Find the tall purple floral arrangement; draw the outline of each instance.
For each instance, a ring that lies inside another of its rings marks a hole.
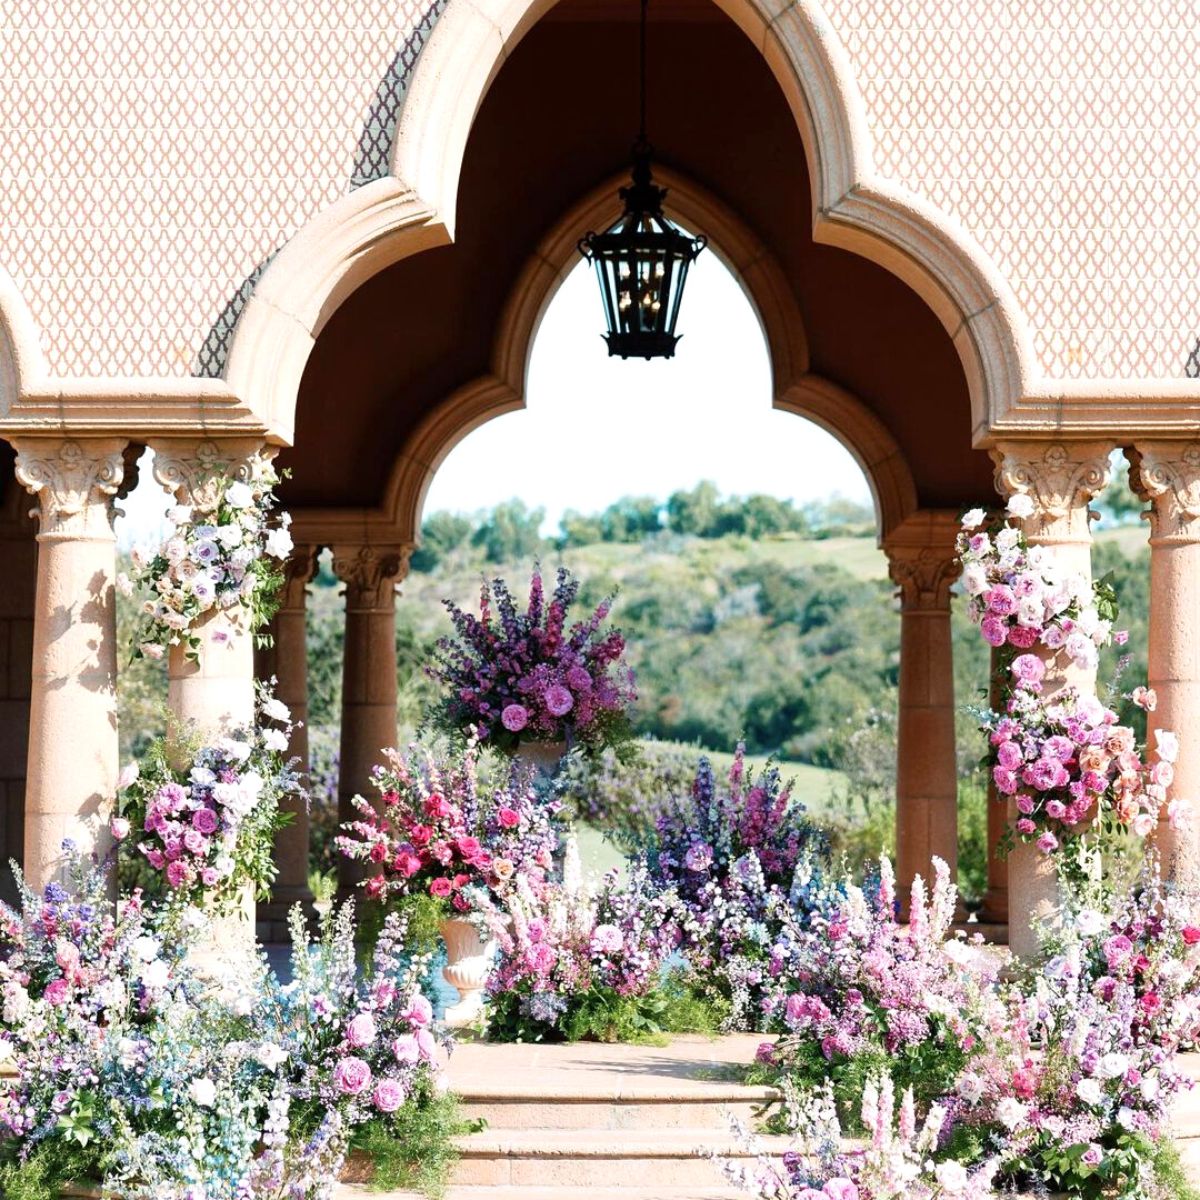
[[[456,735],[477,736],[480,742],[514,754],[522,743],[564,741],[593,754],[611,748],[620,753],[630,746],[633,734],[629,711],[637,695],[632,671],[623,661],[626,640],[618,630],[604,628],[613,601],[605,599],[587,619],[568,624],[570,611],[578,597],[579,583],[565,567],[559,567],[552,596],[546,597],[540,567],[533,571],[527,607],[521,611],[506,581],[497,578],[481,587],[479,616],[467,613],[452,602],[445,601],[455,632],[439,641],[429,674],[445,686],[445,694],[430,718],[435,726]]]

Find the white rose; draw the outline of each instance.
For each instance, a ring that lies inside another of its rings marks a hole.
[[[1088,908],[1081,911],[1076,918],[1076,925],[1080,933],[1086,937],[1092,937],[1106,929],[1109,923],[1104,914],[1093,908]]]
[[[1150,1103],[1154,1103],[1158,1098],[1160,1091],[1160,1083],[1157,1076],[1146,1076],[1140,1082],[1139,1089],[1144,1100]]]
[[[290,554],[294,546],[292,535],[285,529],[280,528],[269,531],[264,541],[264,548],[266,553],[274,558],[285,559]]]
[[[289,1056],[288,1052],[272,1042],[265,1042],[258,1046],[254,1053],[256,1060],[268,1070],[274,1071],[287,1060]]]
[[[137,961],[149,962],[157,958],[159,951],[159,943],[153,936],[143,935],[133,941],[130,948],[133,956]]]
[[[13,1056],[13,1048],[11,1042],[4,1039],[0,1039],[0,1063],[6,1062]]]
[[[225,493],[225,500],[232,507],[242,509],[249,508],[254,502],[254,493],[248,485],[239,481],[235,481],[228,486]]]
[[[243,539],[243,533],[241,528],[236,522],[219,527],[217,534],[217,539],[226,549],[231,549],[240,545]]]
[[[1009,500],[1006,507],[1008,515],[1015,518],[1024,519],[1030,516],[1034,511],[1035,506],[1031,497],[1022,493],[1016,493]]]
[[[262,713],[271,719],[281,722],[289,721],[291,716],[290,710],[287,705],[275,697],[271,696],[262,703]]]
[[[935,1170],[935,1176],[941,1187],[951,1194],[960,1194],[968,1187],[968,1174],[966,1168],[959,1162],[949,1160],[938,1164]]]
[[[167,986],[170,976],[170,970],[167,963],[159,958],[145,964],[140,973],[140,977],[144,985],[151,991],[161,990]]]
[[[1024,1123],[1028,1115],[1028,1107],[1013,1097],[1006,1097],[997,1105],[996,1114],[1001,1123],[1010,1130],[1014,1130]]]
[[[235,868],[235,864],[234,859],[229,855],[225,854],[217,857],[213,864],[219,875],[225,878],[232,876]]]
[[[1128,1068],[1129,1064],[1127,1056],[1116,1052],[1112,1052],[1103,1056],[1098,1065],[1098,1074],[1104,1079],[1114,1079],[1124,1076]]]
[[[1162,761],[1173,763],[1177,760],[1179,751],[1179,740],[1177,734],[1171,731],[1155,729],[1157,755]]]
[[[262,734],[264,745],[270,750],[281,753],[287,750],[288,744],[288,738],[282,731],[274,729],[265,729]]]
[[[175,505],[170,508],[167,513],[168,519],[177,525],[182,525],[189,524],[192,520],[193,511],[191,506],[183,505]]]
[[[986,513],[984,509],[978,507],[967,511],[963,516],[962,521],[962,527],[967,530],[973,530],[981,526],[986,518]]]
[[[1122,1106],[1117,1115],[1117,1123],[1130,1132],[1136,1132],[1138,1123],[1136,1114],[1130,1107]]]
[[[970,595],[978,595],[987,589],[987,571],[981,564],[973,563],[966,566],[963,572],[963,582],[966,592]]]
[[[202,1077],[192,1081],[189,1087],[189,1094],[194,1103],[202,1107],[211,1107],[216,1101],[216,1087],[212,1080]]]
[[[1102,1089],[1098,1080],[1091,1078],[1085,1078],[1080,1081],[1076,1088],[1076,1094],[1081,1101],[1088,1105],[1100,1105],[1103,1095]]]
[[[997,547],[1002,551],[1009,551],[1014,549],[1019,545],[1020,537],[1019,531],[1009,526],[1006,526],[998,531],[994,539]]]
[[[229,737],[224,737],[218,741],[217,748],[220,752],[238,763],[246,762],[251,753],[251,748],[248,743]]]

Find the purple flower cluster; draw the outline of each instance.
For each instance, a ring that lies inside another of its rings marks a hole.
[[[606,599],[586,621],[566,624],[579,590],[579,582],[560,566],[554,591],[547,603],[540,570],[534,570],[526,610],[521,613],[507,584],[500,578],[482,586],[478,617],[446,601],[456,634],[440,641],[429,674],[445,686],[446,694],[436,712],[435,723],[453,734],[473,734],[507,752],[514,752],[522,742],[568,742],[595,752],[627,742],[632,736],[628,710],[637,698],[632,673],[622,662],[626,641],[616,629],[601,633],[612,603]]]

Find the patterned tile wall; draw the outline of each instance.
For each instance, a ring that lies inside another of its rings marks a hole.
[[[220,374],[233,324],[264,265],[295,230],[347,190],[382,174],[408,74],[445,0],[149,0],[0,0],[0,262],[14,277],[39,324],[52,371],[65,375]],[[1200,159],[1193,142],[1200,103],[1200,3],[1184,0],[826,0],[829,17],[846,46],[866,102],[880,170],[962,221],[1005,272],[1030,318],[1042,368],[1055,377],[1181,377],[1200,332]]]

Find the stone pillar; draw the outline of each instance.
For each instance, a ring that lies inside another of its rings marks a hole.
[[[1200,743],[1196,732],[1200,727],[1200,443],[1139,442],[1130,454],[1132,486],[1152,506],[1145,515],[1150,523],[1150,612],[1147,684],[1157,692],[1157,708],[1148,718],[1151,749],[1154,729],[1175,731],[1181,743],[1170,797],[1191,806],[1191,815],[1178,831],[1170,827],[1166,805],[1160,813],[1157,841],[1165,872],[1184,882],[1200,885]]]
[[[1109,476],[1110,442],[1016,442],[999,444],[992,452],[997,490],[1007,499],[1020,493],[1032,501],[1032,512],[1022,523],[1028,542],[1048,548],[1066,573],[1091,578],[1090,500],[1105,487]],[[1009,945],[1014,955],[1026,960],[1036,957],[1038,950],[1033,920],[1051,916],[1058,906],[1058,890],[1053,861],[1034,846],[1018,843],[1008,860],[1009,888]],[[1044,686],[1049,694],[1069,683],[1086,692],[1095,690],[1095,673],[1082,671],[1046,650],[1041,651],[1049,666]],[[1015,820],[1015,806],[1010,805],[1009,820]]]
[[[9,860],[21,861],[23,852],[25,788],[29,733],[29,720],[37,562],[36,523],[29,512],[31,500],[14,478],[0,494],[0,898],[14,904],[18,896],[8,868]]]
[[[897,742],[896,825],[897,893],[904,908],[912,881],[918,874],[931,883],[933,856],[943,858],[955,878],[957,867],[957,775],[952,644],[950,618],[950,590],[959,570],[955,544],[958,523],[953,513],[917,512],[884,540],[891,578],[897,585],[901,609],[901,623]]]
[[[395,744],[397,729],[397,668],[395,646],[395,603],[397,586],[407,572],[411,546],[354,545],[333,547],[333,570],[345,584],[345,622],[339,791],[339,816],[342,821],[354,819],[351,798],[357,794],[373,799],[370,769],[382,760],[380,751]],[[339,895],[350,895],[364,875],[363,865],[343,859],[339,861]]]
[[[1008,817],[990,774],[987,780],[986,802],[987,806],[987,885],[979,913],[979,920],[984,924],[1007,925],[1009,910],[1008,885],[1008,861],[998,853],[998,848],[1008,826]],[[989,705],[995,711],[1000,707],[1002,681],[999,676],[1002,666],[999,651],[992,649],[990,659]]]
[[[299,770],[306,773],[309,766],[307,636],[307,588],[316,571],[317,548],[297,545],[285,566],[285,584],[280,608],[272,623],[273,645],[260,652],[260,678],[275,678],[275,696],[290,708],[294,727],[289,753],[299,760]],[[287,913],[298,902],[311,914],[314,899],[308,883],[309,821],[307,806],[303,798],[291,797],[285,810],[293,815],[293,822],[277,834],[275,856],[278,873],[270,900],[258,906],[259,939],[271,943],[287,940]]]
[[[168,664],[168,704],[172,715],[182,727],[192,726],[207,734],[251,724],[254,716],[254,662],[253,633],[242,605],[212,613],[192,631],[201,640],[197,659],[189,662],[184,645],[170,648]],[[215,509],[224,479],[250,480],[263,443],[259,439],[173,440],[152,443],[155,479],[173,495],[178,504],[192,507],[198,515]]]
[[[111,844],[108,825],[118,771],[117,662],[114,579],[116,572],[112,501],[123,479],[125,439],[18,438],[16,477],[36,498],[39,525],[29,721],[29,747],[25,805],[24,868],[31,887],[40,888],[60,871],[63,839],[71,839],[82,848],[104,855]]]

